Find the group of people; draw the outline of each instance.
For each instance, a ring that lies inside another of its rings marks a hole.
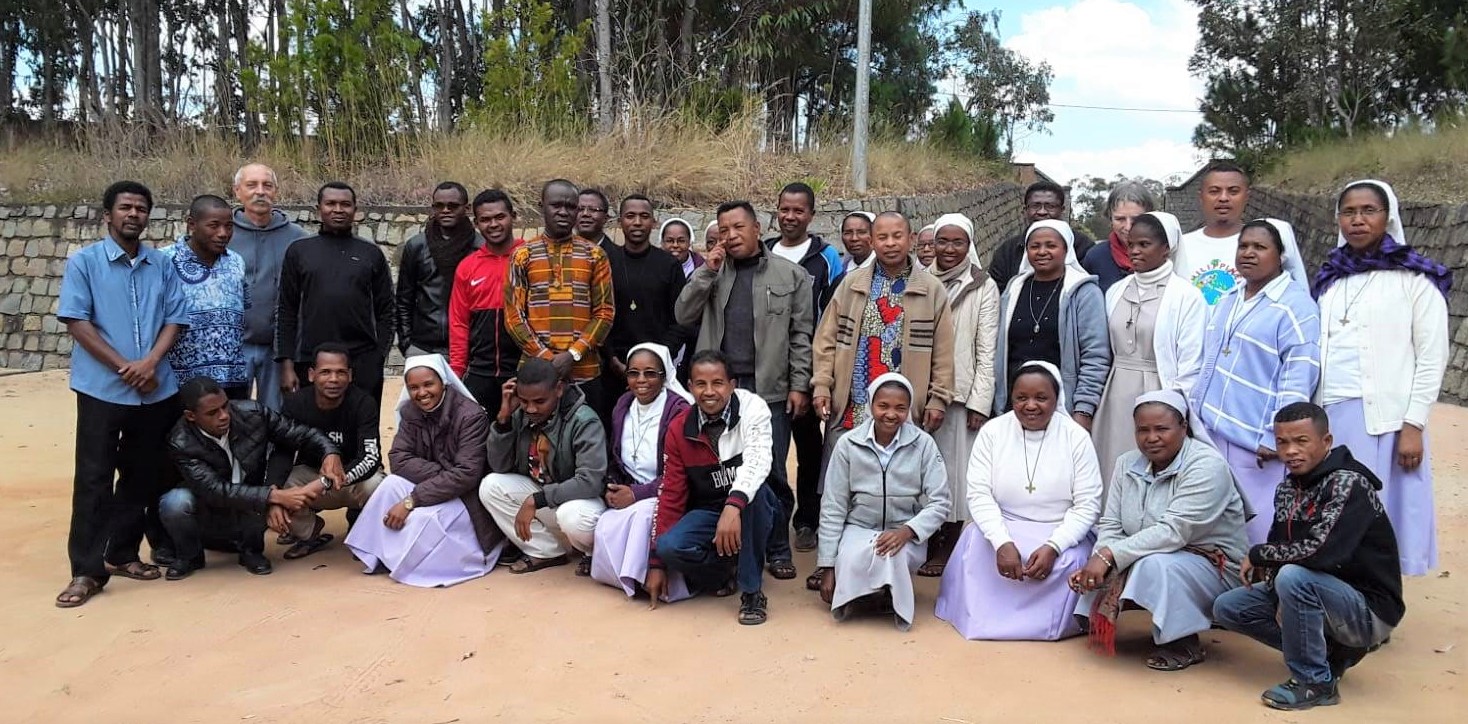
[[[76,341],[71,380],[78,399],[77,467],[70,544],[73,578],[56,605],[81,606],[113,577],[181,580],[205,565],[204,548],[232,551],[250,573],[268,573],[267,528],[294,560],[330,544],[321,510],[347,509],[346,545],[366,570],[415,586],[456,585],[504,565],[517,574],[577,562],[576,572],[658,605],[700,594],[740,596],[738,622],[758,625],[769,617],[763,577],[796,578],[793,551],[816,551],[816,568],[805,581],[840,619],[877,612],[906,630],[917,617],[912,575],[941,577],[936,614],[969,639],[1055,640],[1087,631],[1096,647],[1111,652],[1121,611],[1150,611],[1156,648],[1146,665],[1175,672],[1205,660],[1199,633],[1220,624],[1283,650],[1292,678],[1263,694],[1268,705],[1289,709],[1336,703],[1339,679],[1402,620],[1401,573],[1423,574],[1437,563],[1426,423],[1446,365],[1448,270],[1408,246],[1396,197],[1384,182],[1353,182],[1338,197],[1339,244],[1311,279],[1288,222],[1244,219],[1250,179],[1240,167],[1217,161],[1202,174],[1203,228],[1187,235],[1141,184],[1120,183],[1106,200],[1112,234],[1094,243],[1065,223],[1065,189],[1044,181],[1025,190],[1026,232],[1000,242],[986,267],[971,220],[947,213],[917,232],[900,212],[853,212],[842,219],[840,247],[808,232],[817,206],[810,186],[791,183],[778,196],[773,239],[749,202],[725,202],[700,238],[684,218],[660,219],[650,198],[630,194],[617,205],[620,244],[605,233],[611,209],[605,194],[556,179],[541,189],[541,233],[519,240],[515,204],[505,192],[441,183],[432,193],[429,225],[401,247],[396,281],[377,245],[354,236],[356,193],[336,181],[317,191],[320,232],[310,236],[275,209],[276,174],[257,164],[235,174],[236,210],[220,196],[198,196],[188,210],[186,235],[162,251],[140,244],[153,197],[136,182],[115,183],[103,197],[107,237],[69,260],[58,314]],[[396,433],[383,470],[379,414],[385,360],[393,343],[405,354]],[[147,536],[154,566],[138,555]],[[796,475],[785,477],[793,443]]]

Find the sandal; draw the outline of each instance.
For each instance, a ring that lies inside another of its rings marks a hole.
[[[133,561],[122,565],[106,564],[108,574],[141,581],[150,581],[159,579],[162,574],[157,566],[137,561]]]
[[[584,554],[578,563],[574,574],[579,577],[589,577],[591,573],[592,556]]]
[[[817,568],[815,572],[808,576],[805,582],[806,589],[812,591],[819,591],[823,582],[826,569],[822,568]]]
[[[713,592],[713,596],[717,598],[729,597],[738,592],[738,588],[736,579],[730,578],[720,587]]]
[[[798,572],[792,561],[788,560],[777,560],[769,563],[768,568],[769,573],[775,578],[781,580],[789,580],[795,578]]]
[[[56,598],[55,605],[59,608],[71,608],[78,607],[84,604],[92,597],[102,592],[105,585],[94,578],[87,576],[74,577],[70,582]]]
[[[1206,652],[1197,636],[1193,635],[1167,644],[1161,645],[1147,658],[1146,664],[1149,668],[1159,671],[1180,671],[1194,665],[1206,661]]]
[[[516,574],[532,573],[543,569],[565,565],[570,562],[565,554],[546,559],[535,558],[527,555],[518,560],[509,567],[510,572]]]
[[[282,555],[285,560],[294,560],[303,558],[321,550],[334,540],[334,534],[325,533],[316,536],[309,540],[299,541],[294,544]]]
[[[766,623],[768,602],[767,597],[761,592],[752,592],[741,595],[741,604],[738,616],[739,623],[743,625],[757,625]]]
[[[293,545],[300,542],[293,534],[288,532],[278,534],[275,542],[279,545],[287,545],[285,546]]]
[[[917,569],[916,575],[923,577],[942,577],[946,568],[947,562],[927,561]]]

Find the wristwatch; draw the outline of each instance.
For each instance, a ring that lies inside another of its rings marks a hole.
[[[407,511],[411,512],[414,508],[414,502],[411,493],[402,500],[402,504]]]
[[[325,476],[320,476],[319,481],[323,487],[323,492],[329,492],[334,489],[334,485],[332,481]]]
[[[578,362],[582,361],[583,355],[578,351],[574,349],[570,349],[568,352],[574,361]]]

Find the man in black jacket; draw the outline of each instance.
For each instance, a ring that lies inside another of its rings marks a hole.
[[[451,289],[458,264],[480,245],[479,236],[471,219],[468,192],[461,184],[447,180],[436,187],[431,198],[431,218],[423,232],[408,239],[400,249],[396,294],[395,326],[399,351],[408,356],[437,353],[447,356],[449,352],[448,316]]]
[[[344,474],[337,450],[321,432],[292,422],[252,401],[230,401],[216,382],[208,378],[197,377],[185,383],[179,391],[185,414],[169,434],[169,451],[181,474],[184,485],[165,494],[160,503],[160,517],[175,542],[177,559],[166,572],[168,580],[181,580],[204,566],[204,547],[239,551],[239,564],[255,575],[269,574],[273,568],[264,554],[263,532],[267,526],[281,533],[288,529],[290,514],[343,483]],[[303,451],[321,457],[321,479],[309,485],[281,490],[284,480],[267,472],[267,451],[271,445]]]
[[[1023,207],[1025,228],[1018,234],[1002,241],[993,251],[987,269],[1002,294],[1011,279],[1018,274],[1020,265],[1025,255],[1026,233],[1029,226],[1038,221],[1049,219],[1066,220],[1066,190],[1054,182],[1042,180],[1032,184],[1026,188]],[[1080,260],[1095,242],[1078,229],[1075,233],[1075,259]]]
[[[1344,447],[1334,448],[1324,409],[1302,401],[1284,407],[1274,418],[1277,453],[1289,472],[1275,494],[1275,517],[1266,542],[1252,548],[1240,571],[1244,585],[1217,598],[1213,614],[1220,626],[1243,634],[1282,651],[1292,678],[1262,694],[1264,704],[1276,709],[1295,710],[1339,703],[1338,681],[1344,672],[1385,641],[1405,614],[1396,536],[1377,493],[1383,484]]]

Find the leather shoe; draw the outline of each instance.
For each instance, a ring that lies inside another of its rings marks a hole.
[[[239,554],[238,563],[253,575],[263,575],[270,574],[273,570],[271,562],[263,553],[255,551],[244,551]]]
[[[173,567],[179,560],[172,549],[164,548],[159,548],[151,551],[150,558],[155,565],[166,567]]]
[[[190,576],[199,570],[205,567],[205,560],[203,556],[199,556],[198,558],[192,561],[184,561],[175,558],[168,566],[165,576],[166,580],[174,581],[181,580]]]

